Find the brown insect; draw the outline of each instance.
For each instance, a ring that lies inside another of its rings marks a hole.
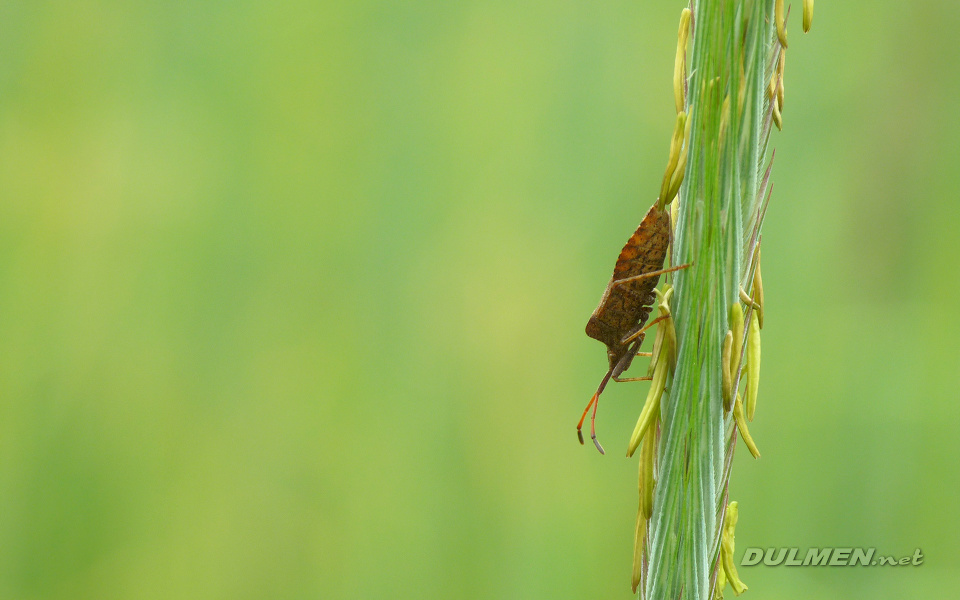
[[[650,377],[624,378],[618,377],[629,368],[643,340],[646,329],[667,317],[661,317],[645,325],[656,298],[654,290],[661,274],[689,267],[689,264],[662,269],[671,239],[671,225],[669,211],[655,203],[620,252],[613,274],[598,306],[588,321],[586,328],[587,335],[604,343],[607,347],[609,369],[584,411],[577,428],[579,442],[583,444],[582,425],[592,405],[591,437],[600,453],[605,453],[596,436],[595,421],[599,397],[610,379],[618,382],[648,380]]]

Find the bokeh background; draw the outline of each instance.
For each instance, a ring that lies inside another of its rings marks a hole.
[[[597,422],[608,456],[577,444],[573,426],[606,367],[603,347],[583,334],[617,252],[657,193],[673,124],[672,69],[680,1],[128,2],[0,2],[0,599],[628,598],[638,466],[622,454],[645,392],[645,383],[609,387]],[[759,410],[751,429],[764,457],[738,453],[730,494],[741,504],[737,559],[746,546],[865,546],[898,557],[922,548],[924,565],[898,568],[741,568],[750,599],[951,597],[960,584],[960,391],[960,209],[959,4],[885,1],[863,3],[817,2],[812,34],[801,35],[797,3],[786,66],[785,132],[774,134],[776,187],[765,225],[764,270],[767,305]]]

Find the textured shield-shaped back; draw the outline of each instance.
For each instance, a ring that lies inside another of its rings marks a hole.
[[[621,342],[623,338],[645,322],[655,300],[654,289],[659,281],[659,275],[614,285],[615,282],[662,269],[671,238],[670,216],[668,210],[658,210],[655,203],[650,209],[634,233],[623,248],[617,260],[613,274],[600,302],[587,324],[586,331],[587,335],[604,343],[612,353],[610,359],[612,368],[627,349]]]

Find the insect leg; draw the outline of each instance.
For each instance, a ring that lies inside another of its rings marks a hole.
[[[619,382],[628,382],[646,380],[650,378],[619,378],[619,375],[628,370],[632,362],[633,358],[637,355],[637,351],[642,343],[644,337],[642,331],[639,337],[622,357],[612,371],[612,380]]]
[[[642,341],[642,335],[641,338],[633,344],[614,367],[610,370],[604,378],[598,390],[591,401],[593,405],[593,412],[591,416],[591,438],[601,455],[606,453],[597,438],[595,427],[595,420],[599,402],[599,396],[610,378],[617,380],[617,375],[628,369],[632,360]],[[582,435],[579,431],[586,413],[586,409],[578,427],[578,435],[583,444]],[[588,404],[587,411],[591,407]]]
[[[603,455],[605,452],[603,448],[599,442],[596,435],[595,426],[595,420],[598,407],[599,403],[599,397],[598,395],[595,404],[594,402],[593,412],[591,416],[591,438],[599,452]]]
[[[659,317],[647,324],[639,328],[634,332],[628,334],[621,342],[626,344],[635,339],[637,340],[636,345],[624,358],[625,359],[629,356],[631,361],[634,356],[647,356],[652,357],[653,352],[636,352],[643,340],[645,331],[654,325],[671,317],[670,313]],[[629,368],[629,362],[621,369],[613,371],[617,374],[612,377],[614,381],[621,382],[646,381],[652,380],[651,376],[632,378],[620,378],[616,376],[625,371]]]
[[[687,268],[693,265],[690,263],[646,273],[613,281],[610,287],[615,287],[626,283],[657,276],[667,273]]]
[[[605,454],[603,447],[599,442],[596,435],[595,420],[599,402],[599,397],[608,382],[611,378],[619,382],[624,382],[645,380],[649,380],[649,377],[641,378],[632,378],[620,379],[616,376],[628,369],[643,340],[642,332],[640,332],[640,336],[633,344],[614,367],[608,371],[602,380],[597,390],[586,407],[577,426],[577,432],[579,440],[582,446],[584,443],[582,432],[582,427],[586,417],[592,406],[593,410],[591,417],[591,437],[596,447],[601,454]]]
[[[659,317],[648,323],[625,335],[620,344],[627,344],[636,339],[644,334],[644,332],[652,326],[670,317],[670,315],[666,315]]]

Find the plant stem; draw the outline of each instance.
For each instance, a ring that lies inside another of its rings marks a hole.
[[[643,596],[650,599],[711,600],[718,559],[730,463],[736,439],[733,412],[723,410],[721,348],[730,325],[731,307],[740,301],[740,289],[753,277],[753,259],[762,217],[761,160],[765,154],[769,105],[766,93],[772,51],[776,52],[772,0],[695,0],[692,7],[693,25],[686,111],[692,121],[685,178],[680,192],[673,264],[694,263],[692,268],[676,273],[673,315],[679,344],[677,365],[662,402],[661,423],[653,513],[649,521],[648,562]]]

